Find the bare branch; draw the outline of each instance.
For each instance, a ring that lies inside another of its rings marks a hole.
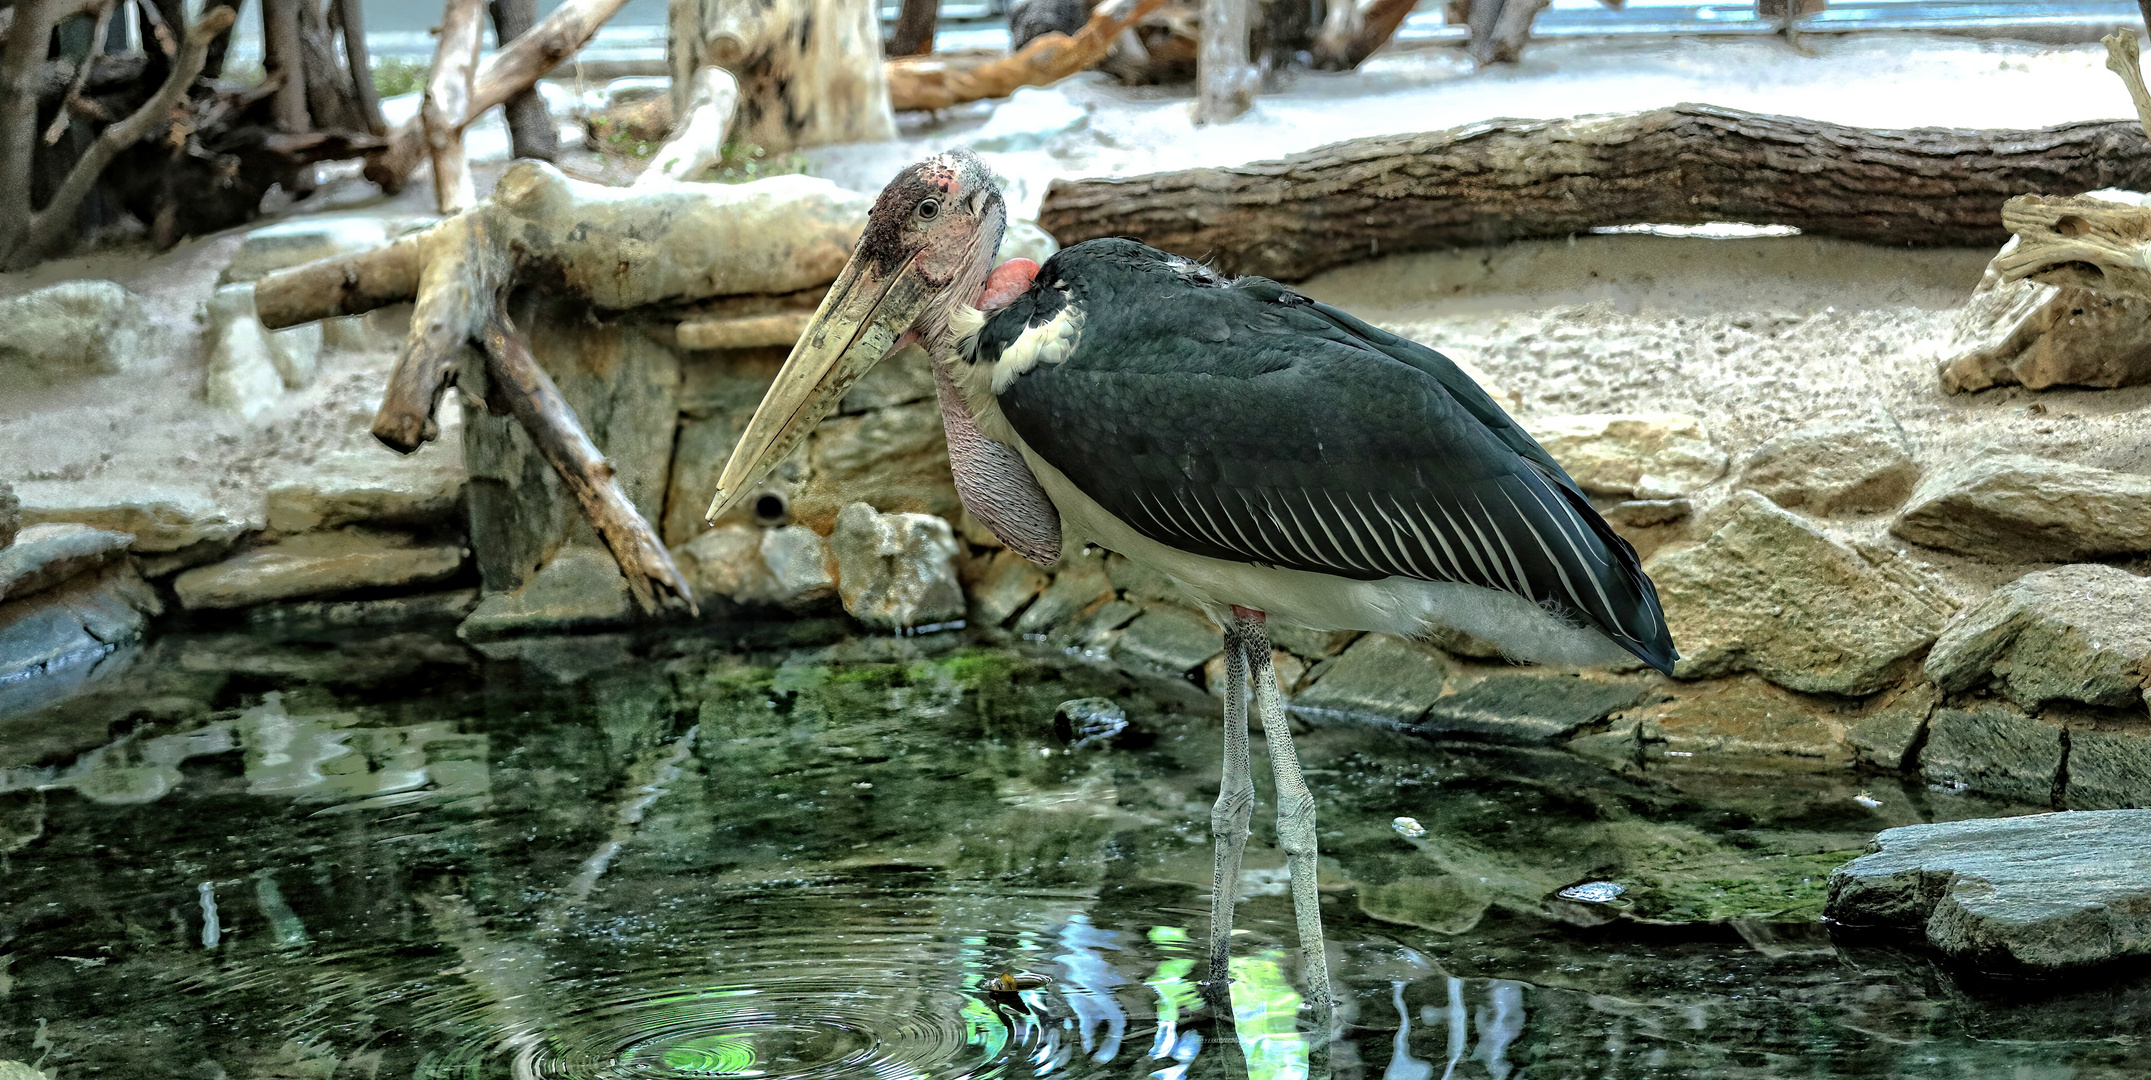
[[[448,0],[440,30],[440,42],[427,84],[420,117],[434,170],[434,184],[438,209],[443,214],[456,214],[476,202],[475,188],[462,142],[463,119],[470,114],[472,88],[482,34],[483,5],[477,0]]]
[[[72,101],[80,95],[89,78],[96,61],[100,57],[112,14],[116,7],[115,0],[104,0],[99,9],[87,54],[79,61],[76,76],[63,99],[63,104],[45,134],[44,141],[47,146],[56,144],[67,129]]]
[[[202,68],[210,42],[230,28],[236,17],[231,8],[214,8],[190,27],[170,74],[155,95],[131,116],[106,128],[74,166],[46,207],[34,214],[21,247],[12,255],[12,261],[21,262],[24,256],[35,256],[50,248],[72,231],[76,209],[115,155],[166,123]]]
[[[1097,7],[1086,25],[1072,37],[1053,32],[1039,36],[1013,55],[954,72],[921,60],[892,60],[887,66],[891,104],[895,110],[940,110],[970,101],[1007,96],[1023,86],[1044,86],[1092,67],[1104,58],[1114,39],[1129,26],[1162,5],[1165,0],[1125,0]]]
[[[646,614],[657,614],[667,607],[682,607],[690,613],[700,613],[692,591],[661,541],[621,490],[612,467],[586,435],[566,401],[501,313],[493,311],[484,330],[486,369],[498,395],[504,396],[518,422],[578,501],[621,569],[637,603]]]
[[[2147,135],[2151,137],[2151,93],[2147,93],[2140,67],[2140,55],[2134,29],[2122,28],[2101,39],[2109,54],[2105,66],[2120,76],[2134,104],[2139,121]]]

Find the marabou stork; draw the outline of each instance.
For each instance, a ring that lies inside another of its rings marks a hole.
[[[1038,265],[1018,259],[994,268],[1006,211],[987,167],[961,149],[907,167],[882,191],[855,252],[775,379],[722,473],[710,517],[718,517],[756,487],[873,363],[914,340],[932,356],[957,486],[967,509],[1014,550],[1045,565],[1089,542],[1165,574],[1224,629],[1227,670],[1223,780],[1212,818],[1215,846],[1208,992],[1223,1001],[1234,891],[1254,800],[1245,712],[1249,683],[1267,738],[1310,1002],[1333,1001],[1317,903],[1315,814],[1282,707],[1265,620],[1418,637],[1439,626],[1470,633],[1517,659],[1580,666],[1637,660],[1666,672],[1677,658],[1654,590],[1631,547],[1609,528],[1561,466],[1446,357],[1260,277],[1225,278],[1192,261],[1123,238],[1081,242]]]

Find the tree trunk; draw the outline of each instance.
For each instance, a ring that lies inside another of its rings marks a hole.
[[[264,35],[264,64],[269,78],[280,79],[274,102],[274,119],[279,130],[288,133],[304,132],[309,126],[299,12],[300,0],[262,0]]]
[[[668,50],[673,71],[675,115],[686,115],[695,71],[711,65],[733,73],[742,91],[734,138],[771,154],[808,146],[893,139],[896,131],[884,66],[875,0],[769,0],[765,3],[674,3]]]
[[[533,87],[510,97],[504,107],[514,157],[554,162],[559,152],[557,128],[540,94]],[[490,0],[489,6],[499,42],[510,42],[534,27],[537,17],[537,0]]]
[[[934,41],[938,17],[939,0],[903,0],[898,18],[886,50],[887,55],[893,57],[931,54],[934,50]]]
[[[366,131],[376,135],[384,135],[388,132],[380,106],[379,96],[371,74],[369,53],[366,45],[362,0],[334,0],[333,14],[340,29],[354,84],[355,104]]]
[[[298,0],[300,40],[305,78],[306,100],[313,128],[369,133],[370,129],[356,101],[356,92],[350,75],[341,63],[320,0]]]
[[[1252,63],[1249,52],[1250,10],[1256,0],[1203,0],[1198,53],[1197,95],[1193,120],[1198,124],[1229,121],[1244,113],[1252,104],[1259,85],[1259,74]]]
[[[1636,114],[1556,120],[1494,120],[1440,132],[1351,140],[1276,161],[1106,180],[1055,181],[1044,199],[1039,223],[1063,245],[1101,236],[1129,235],[1166,249],[1204,258],[1223,271],[1297,281],[1334,266],[1390,254],[1564,236],[1612,225],[1732,222],[1789,225],[1814,234],[1892,245],[1998,246],[2004,239],[2002,200],[2024,193],[2075,193],[2109,187],[2143,190],[2151,183],[2151,144],[2132,122],[2081,122],[2032,131],[1874,130],[1690,104]]]

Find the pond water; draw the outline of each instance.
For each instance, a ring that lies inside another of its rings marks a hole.
[[[1260,732],[1255,770],[1264,795],[1247,859],[1229,1020],[1205,1012],[1194,985],[1205,924],[1220,722],[1214,700],[1192,684],[1141,681],[1042,646],[985,644],[959,635],[860,642],[811,621],[730,636],[546,641],[484,659],[440,631],[178,633],[114,659],[61,702],[1,704],[0,837],[0,1054],[56,1077],[995,1077],[1520,1078],[1841,1076],[2050,1080],[2151,1075],[2151,981],[2129,976],[2049,988],[1962,984],[1915,952],[1831,941],[1817,923],[1823,877],[1879,827],[2011,810],[1869,776],[1590,761],[1571,753],[1435,743],[1358,725],[1314,726],[1300,743],[1319,800],[1327,928],[1343,1006],[1327,1028],[1300,1006],[1289,898],[1272,839]],[[1126,729],[1071,746],[1055,733],[1059,703],[1098,696],[1126,711]],[[1611,903],[1548,900],[1556,890],[1599,880],[1623,886]],[[1013,994],[993,987],[1018,973],[1051,979]]]

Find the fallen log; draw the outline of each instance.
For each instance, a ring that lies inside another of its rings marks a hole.
[[[1127,236],[1210,262],[1222,271],[1296,281],[1335,266],[1385,255],[1569,235],[1611,225],[1735,222],[1795,226],[1804,232],[1881,244],[1924,246],[1998,246],[2008,235],[2000,204],[2013,195],[2151,186],[2151,143],[2132,121],[2086,121],[2037,130],[1869,129],[1692,104],[1639,113],[1558,120],[1498,119],[1443,131],[1341,142],[1275,161],[1120,178],[1052,182],[1038,220],[1063,246],[1102,236]]]
[[[1165,0],[1120,0],[1116,3],[1101,4],[1081,30],[1071,37],[1054,32],[1041,35],[1010,56],[964,67],[953,67],[934,58],[889,61],[887,68],[891,106],[896,110],[940,110],[971,101],[1008,96],[1021,87],[1047,85],[1094,66],[1104,59],[1115,37],[1145,15],[1161,6]]]

